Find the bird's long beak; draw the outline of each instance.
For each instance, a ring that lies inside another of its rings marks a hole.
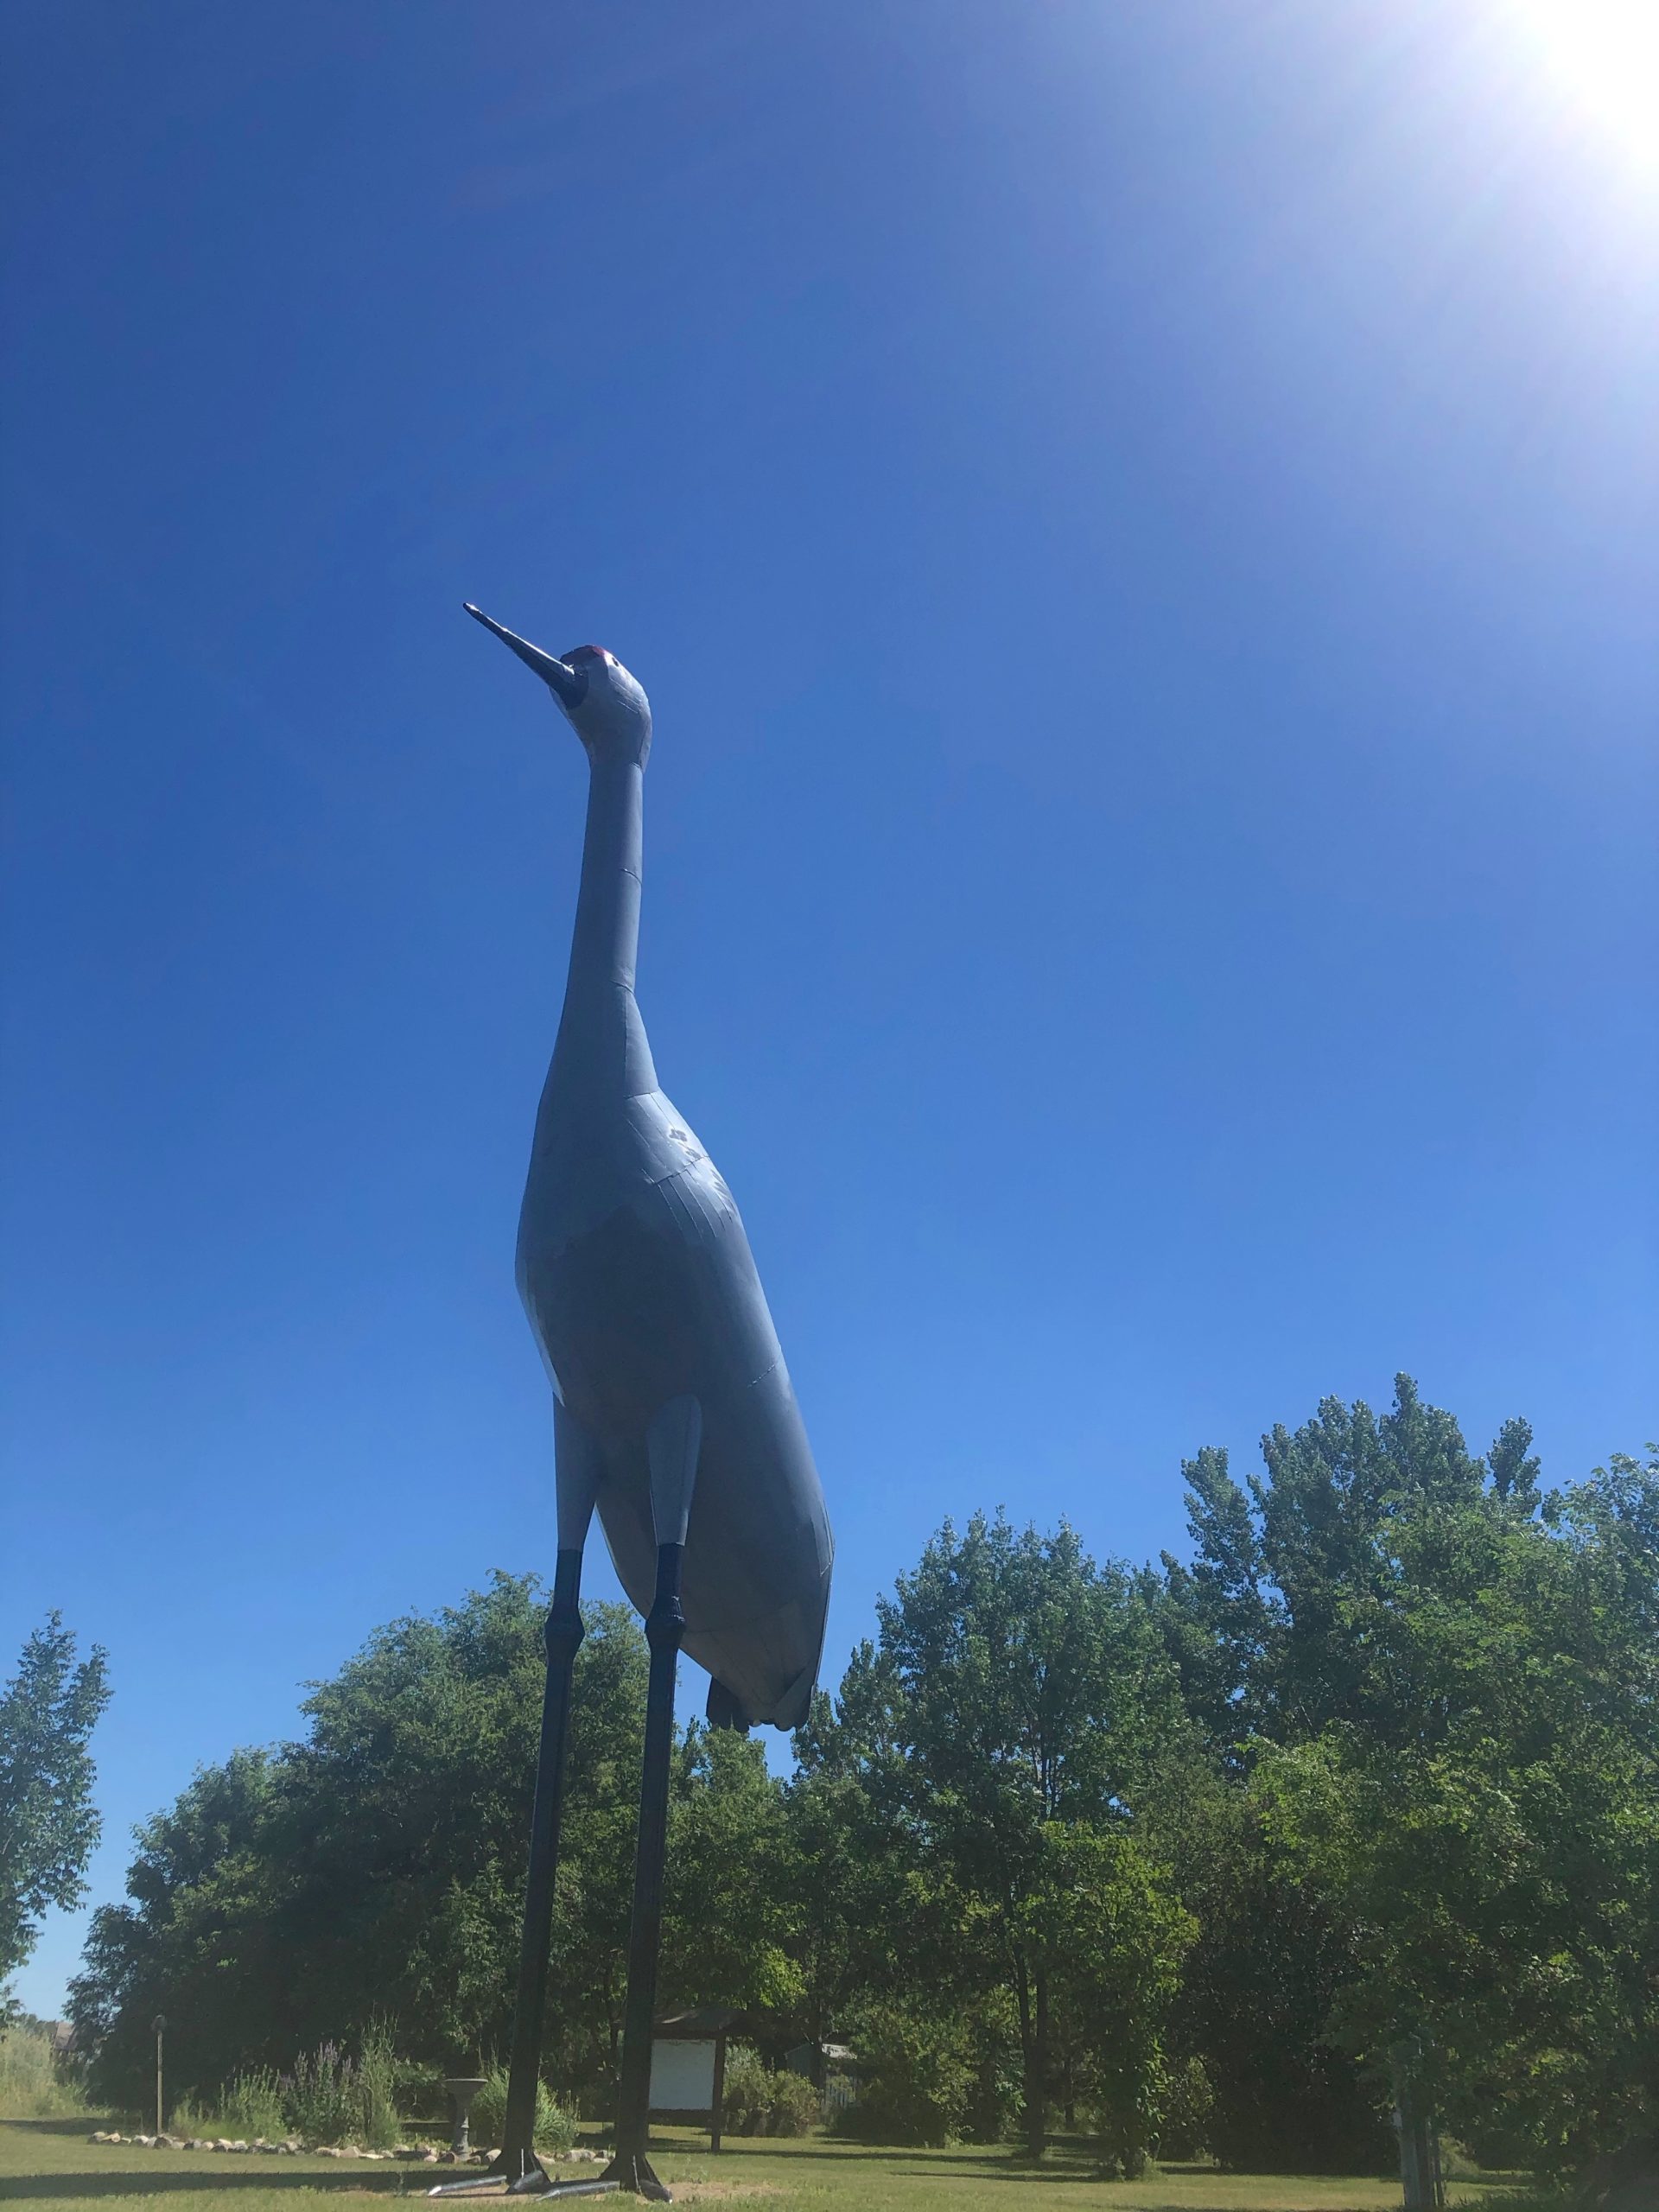
[[[505,644],[509,648],[550,686],[563,706],[569,709],[579,704],[587,689],[585,676],[563,660],[545,652],[490,618],[472,602],[463,602],[465,611]]]

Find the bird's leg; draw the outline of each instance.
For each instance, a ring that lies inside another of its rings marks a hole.
[[[650,1668],[615,2153],[605,2177],[645,2196],[667,2202],[668,2193],[651,2167],[647,2156],[652,2031],[660,1939],[676,1673],[684,1624],[680,1599],[682,1562],[702,1428],[700,1406],[694,1397],[671,1400],[653,1421],[647,1436],[652,1515],[658,1548],[655,1599],[646,1623]]]
[[[558,1547],[553,1599],[544,1630],[547,1665],[503,2151],[510,2182],[536,2169],[534,2126],[542,2046],[574,1661],[584,1635],[579,1605],[581,1564],[601,1471],[599,1451],[592,1438],[556,1398],[555,1438],[558,1516]]]
[[[554,1592],[543,1632],[547,1662],[520,1958],[502,2147],[481,2181],[431,2190],[434,2196],[493,2188],[503,2180],[516,2192],[538,2193],[554,2186],[535,2152],[534,2136],[560,1832],[573,1667],[584,1632],[578,1604],[582,1554],[601,1471],[600,1454],[592,1439],[556,1399],[555,1434],[558,1506],[558,1545]]]

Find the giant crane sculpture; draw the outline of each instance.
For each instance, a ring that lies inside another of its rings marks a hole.
[[[795,1727],[804,1717],[817,1673],[833,1548],[817,1474],[747,1240],[733,1197],[703,1147],[660,1088],[633,991],[641,888],[643,778],[652,734],[649,702],[637,680],[607,651],[586,645],[556,658],[467,606],[467,610],[544,681],[588,754],[590,781],[579,895],[563,1011],[537,1115],[517,1245],[518,1284],[553,1385],[558,1545],[504,2145],[493,2173],[460,2188],[543,2193],[552,2187],[532,2144],[572,1670],[582,1632],[578,1600],[582,1549],[595,1510],[624,1589],[645,1618],[650,1669],[615,2155],[601,2181],[567,2185],[559,2194],[615,2187],[665,2198],[645,2155],[676,1665],[681,1643],[711,1676],[707,1713],[715,1726]]]

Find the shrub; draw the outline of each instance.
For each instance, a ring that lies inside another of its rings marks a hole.
[[[1161,2160],[1187,2161],[1201,2158],[1209,2148],[1208,2130],[1214,2098],[1212,2087],[1201,2059],[1193,2056],[1171,2066],[1160,2101],[1160,2121],[1157,2136],[1157,2155]]]
[[[287,2107],[295,2131],[309,2143],[333,2144],[349,2140],[358,2115],[354,2072],[350,2059],[332,2042],[321,2044],[314,2052],[299,2056],[288,2084]]]
[[[722,2126],[726,2133],[741,2136],[798,2137],[808,2133],[822,2117],[820,2095],[810,2080],[792,2071],[771,2069],[751,2046],[735,2044],[728,2049],[722,2094]]]
[[[1096,2175],[1101,2179],[1137,2180],[1144,2177],[1149,2167],[1147,2114],[1144,2112],[1105,2109],[1096,2113],[1099,2149]]]
[[[860,2099],[836,2116],[836,2132],[858,2139],[893,2145],[943,2145],[959,2137],[976,2084],[960,2024],[893,2006],[873,2008],[860,2023],[857,2042],[865,2076]]]
[[[721,2105],[722,2126],[726,2133],[740,2136],[764,2135],[770,2074],[756,2050],[746,2044],[728,2044],[723,2081]]]
[[[293,2133],[311,2143],[356,2142],[366,2148],[388,2149],[402,2138],[400,2094],[412,2070],[396,2058],[386,2030],[376,2024],[365,2035],[360,2057],[355,2063],[332,2042],[299,2057],[290,2075],[280,2076],[270,2069],[247,2069],[231,2078],[211,2101],[186,2094],[173,2106],[169,2124],[174,2132],[188,2135],[276,2139]]]
[[[1017,2018],[1012,1999],[999,1993],[976,2005],[965,2018],[965,2054],[973,2070],[974,2081],[963,2114],[963,2132],[968,2140],[984,2145],[1007,2141],[1015,2135],[1022,2103],[1022,2083]]]
[[[779,2137],[801,2137],[810,2133],[822,2120],[822,2101],[819,2092],[809,2078],[785,2069],[772,2075],[772,2092],[767,2133]]]
[[[490,2069],[472,2107],[470,2126],[471,2139],[480,2146],[499,2147],[504,2139],[508,2083],[507,2069],[498,2065]],[[537,2081],[534,2133],[535,2144],[556,2153],[567,2152],[574,2145],[576,2132],[576,2116],[556,2101],[544,2082]]]
[[[397,2066],[394,2084],[396,2101],[404,2128],[413,2134],[421,2132],[421,2122],[429,2133],[435,2126],[448,2129],[452,2110],[442,2069],[428,2062],[403,2060]]]

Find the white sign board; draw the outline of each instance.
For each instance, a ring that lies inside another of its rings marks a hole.
[[[716,2048],[715,2040],[664,2038],[652,2041],[649,2101],[652,2112],[713,2112]]]

